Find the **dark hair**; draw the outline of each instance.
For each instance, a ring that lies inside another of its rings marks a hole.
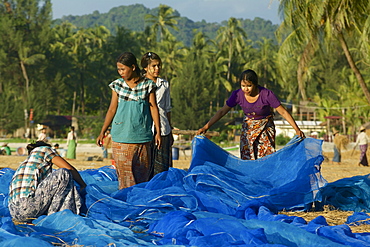
[[[52,147],[51,146],[51,145],[42,141],[38,141],[35,143],[31,143],[27,145],[28,154],[30,154],[33,149],[37,147],[44,146]]]
[[[258,85],[258,77],[255,71],[254,71],[250,69],[243,71],[240,76],[239,79],[239,83],[241,83],[241,81],[245,80],[251,82],[255,85]]]
[[[74,128],[76,127],[72,126],[69,128],[73,131],[76,129]]]
[[[121,54],[120,54],[115,62],[120,63],[129,67],[133,67],[131,66],[134,65],[136,69],[134,71],[137,75],[137,76],[141,77],[141,72],[140,68],[137,63],[137,60],[134,54],[130,52],[125,52]]]
[[[153,52],[148,52],[144,54],[141,60],[141,67],[143,68],[142,70],[142,74],[144,74],[147,72],[143,69],[148,67],[151,61],[155,60],[159,60],[160,63],[162,63],[161,59],[158,54],[157,54]]]

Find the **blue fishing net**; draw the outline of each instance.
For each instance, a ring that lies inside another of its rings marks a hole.
[[[88,185],[84,197],[85,205],[83,215],[76,215],[67,210],[47,216],[43,216],[33,221],[33,225],[15,225],[11,220],[7,206],[8,186],[14,171],[10,169],[1,169],[0,174],[0,246],[21,246],[26,242],[28,246],[53,246],[57,245],[104,246],[275,246],[370,246],[369,233],[352,233],[348,225],[329,226],[324,217],[320,216],[308,223],[301,217],[278,214],[280,210],[305,210],[318,209],[318,205],[328,204],[346,210],[363,211],[348,218],[347,224],[366,224],[370,217],[365,213],[370,210],[366,201],[368,197],[367,176],[339,180],[333,183],[327,183],[320,173],[320,166],[323,160],[321,149],[322,141],[310,138],[303,139],[293,138],[284,148],[273,154],[256,161],[244,161],[228,153],[203,136],[196,136],[193,140],[192,147],[193,151],[191,165],[188,171],[172,168],[167,172],[159,173],[151,181],[118,191],[117,173],[111,166],[79,172]]]

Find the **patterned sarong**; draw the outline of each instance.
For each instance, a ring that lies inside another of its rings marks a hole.
[[[269,116],[263,119],[257,120],[249,118],[245,118],[242,126],[240,143],[240,147],[241,159],[246,160],[255,160],[275,152],[275,127],[272,116]]]
[[[366,152],[367,152],[368,144],[363,144],[365,145],[359,145],[360,151],[361,151],[360,158],[360,164],[362,164],[364,166],[368,166],[368,162]]]
[[[153,177],[157,174],[168,170],[170,166],[171,167],[173,166],[172,157],[172,145],[171,147],[172,139],[172,133],[170,134],[165,136],[161,136],[161,147],[159,150],[156,146],[154,140],[151,145],[152,153],[152,162],[153,160],[152,169],[152,173],[151,177]]]
[[[129,143],[119,143],[112,141],[112,150],[119,182],[119,189],[127,188],[136,184],[149,181],[150,177],[150,160],[151,156],[150,151],[150,142],[144,143],[135,144]]]
[[[47,215],[67,209],[71,210],[74,214],[80,214],[81,202],[80,196],[74,184],[74,180],[70,171],[64,168],[60,168],[52,172],[43,180],[39,184],[34,192],[28,197],[23,197],[13,202],[9,202],[9,210],[14,220],[20,222],[30,222],[34,219],[42,215]]]

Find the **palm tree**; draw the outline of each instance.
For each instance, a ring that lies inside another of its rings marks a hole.
[[[352,33],[356,30],[362,30],[361,26],[369,17],[363,14],[369,12],[369,0],[325,0],[327,1],[316,0],[312,1],[308,0],[303,1],[297,0],[280,0],[280,11],[284,13],[284,23],[292,28],[292,33],[299,35],[297,40],[304,41],[299,44],[305,46],[302,56],[303,60],[300,64],[298,73],[302,73],[302,69],[307,66],[307,64],[317,48],[318,40],[324,32],[327,43],[334,38],[338,40],[345,55],[348,63],[355,75],[369,104],[370,102],[370,93],[362,75],[349,49],[345,36],[346,33]]]
[[[370,67],[370,55],[369,57],[370,51],[370,34],[369,36],[370,30],[370,17],[368,14],[368,18],[363,22],[361,32],[361,37],[360,42],[359,53],[362,54],[363,59],[362,63],[366,65],[368,67]]]
[[[231,92],[233,88],[230,82],[226,79],[228,68],[228,59],[222,56],[221,52],[217,52],[213,59],[212,57],[211,68],[212,73],[213,71],[214,78],[213,82],[215,89],[216,95],[216,109],[219,109],[220,103],[224,102],[221,102],[221,98],[223,90],[221,89],[226,89],[226,92]],[[212,116],[214,113],[210,111]]]
[[[91,85],[86,83],[88,77],[94,77],[95,69],[94,62],[99,60],[102,55],[101,50],[107,39],[110,34],[105,27],[94,27],[96,28],[84,29],[80,29],[70,35],[63,40],[57,42],[53,45],[53,49],[59,49],[67,55],[71,61],[69,75],[69,84],[71,88],[74,88],[73,93],[74,96],[72,110],[72,115],[75,115],[75,112],[81,110],[82,115],[85,113],[86,99],[86,89]],[[79,100],[79,104],[76,111],[76,109],[75,105],[78,98]],[[77,98],[77,91],[79,93]]]
[[[52,38],[50,44],[50,61],[47,74],[49,78],[50,85],[53,89],[54,101],[56,107],[56,111],[58,115],[62,112],[69,112],[70,110],[69,104],[70,96],[73,94],[75,86],[73,83],[69,83],[72,79],[74,77],[72,73],[73,61],[68,54],[71,46],[70,41],[70,37],[74,35],[76,28],[75,26],[68,22],[64,22],[59,25],[54,26],[51,31]],[[69,97],[65,97],[66,94]]]
[[[277,73],[279,74],[279,78],[277,78],[277,82],[280,87],[283,88],[286,96],[285,98],[290,101],[294,99],[295,101],[297,98],[297,92],[299,92],[297,83],[291,83],[295,81],[296,81],[296,79],[297,61],[290,56],[284,53],[285,54],[283,54],[279,52],[277,54]]]
[[[160,56],[163,64],[162,74],[170,83],[172,78],[176,76],[176,71],[181,69],[181,64],[187,52],[187,50],[182,42],[178,41],[175,36],[168,32],[167,32],[164,37],[163,41],[157,44],[155,48],[155,52]],[[149,50],[142,50],[142,54],[153,49],[152,48]]]
[[[23,44],[20,44],[19,50],[18,51],[19,61],[23,77],[24,77],[25,81],[25,102],[26,102],[25,106],[29,108],[29,88],[30,84],[29,77],[27,72],[26,65],[32,65],[36,63],[38,61],[45,59],[45,55],[43,54],[35,54],[31,55],[27,54],[29,53],[31,49]]]
[[[343,107],[342,112],[343,122],[343,126],[344,134],[348,133],[345,126],[351,126],[354,131],[355,127],[361,125],[363,121],[362,119],[368,119],[369,114],[370,106],[366,106],[366,99],[362,97],[358,97],[358,87],[359,85],[354,74],[353,74],[349,68],[343,68],[340,74],[340,77],[343,83],[333,91],[337,94],[339,101]]]
[[[236,55],[236,52],[240,53],[244,50],[246,35],[245,31],[241,27],[240,21],[233,17],[228,20],[227,26],[220,27],[218,31],[218,35],[217,37],[218,43],[220,50],[226,50],[228,62],[228,69],[226,79],[232,84],[231,77],[231,72],[232,64],[233,60]]]
[[[248,61],[246,65],[250,68],[254,69],[260,78],[260,82],[266,87],[269,81],[276,79],[276,60],[277,46],[273,42],[273,40],[269,39],[263,37],[261,41],[257,41],[256,43],[258,47],[255,52],[252,60]]]
[[[369,0],[338,0],[336,1],[328,1],[326,7],[326,13],[323,17],[324,22],[323,25],[328,25],[332,28],[326,28],[327,35],[330,37],[334,34],[334,35],[339,41],[348,62],[357,79],[368,102],[370,105],[370,94],[369,90],[359,69],[351,53],[347,42],[345,38],[345,33],[353,31],[358,30],[362,24],[364,19],[369,17],[364,17],[364,13],[366,13],[370,10],[369,7]]]
[[[159,31],[160,36],[159,41],[163,41],[164,35],[165,37],[166,32],[168,32],[168,27],[170,27],[176,30],[178,30],[177,23],[178,25],[177,19],[180,17],[178,16],[173,15],[174,11],[172,8],[166,5],[162,4],[159,5],[158,15],[147,14],[145,17],[146,21],[153,24],[152,26],[153,32],[156,35]]]
[[[116,53],[120,53],[124,51],[130,51],[135,54],[138,54],[140,51],[140,43],[146,43],[140,40],[144,37],[140,32],[139,34],[133,32],[129,29],[122,26],[116,26],[116,31],[114,36],[109,36],[107,37],[108,41],[108,52],[110,56],[118,57],[116,56],[120,55]],[[126,49],[124,50],[121,49]]]
[[[322,5],[319,1],[305,0],[304,1],[298,0],[280,0],[279,11],[284,17],[284,19],[277,32],[279,38],[285,37],[285,38],[279,49],[279,54],[286,54],[287,56],[291,56],[296,53],[298,57],[298,66],[296,71],[299,95],[303,101],[307,101],[306,87],[305,83],[306,77],[305,77],[309,63],[310,63],[318,47],[319,42],[318,41],[320,30],[320,24],[315,23],[315,20],[320,19],[322,11]]]
[[[174,126],[175,126],[181,129],[197,129],[199,125],[207,121],[209,117],[209,112],[208,107],[213,98],[214,87],[210,82],[212,77],[208,55],[203,52],[200,53],[191,47],[189,52],[185,58],[181,70],[176,71],[176,76],[172,81],[171,93],[173,108],[171,114]],[[194,58],[195,54],[201,54],[195,60]]]
[[[106,40],[110,35],[110,31],[104,26],[96,26],[90,30],[92,38],[92,45],[98,48],[104,47],[103,46]]]

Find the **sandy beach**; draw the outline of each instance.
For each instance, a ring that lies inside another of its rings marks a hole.
[[[69,163],[73,165],[76,169],[80,170],[93,169],[97,169],[104,166],[112,165],[112,159],[103,159],[102,154],[102,149],[94,144],[78,144],[76,151],[76,159],[68,160]],[[20,156],[13,152],[11,156],[5,155],[0,155],[0,169],[5,168],[17,169],[19,163],[23,161],[27,156]],[[191,154],[191,150],[186,150],[185,153],[182,151],[180,151],[178,160],[174,160],[173,163],[174,167],[182,169],[186,169],[190,167]],[[26,144],[18,143],[9,143],[8,145],[13,149],[26,146]]]

